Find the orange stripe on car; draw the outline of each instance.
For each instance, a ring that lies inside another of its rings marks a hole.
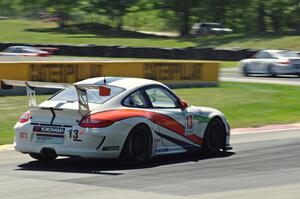
[[[195,135],[185,135],[185,127],[181,124],[172,118],[166,115],[154,112],[141,110],[127,109],[122,109],[118,110],[113,110],[97,113],[97,118],[101,120],[107,120],[116,122],[117,121],[134,117],[142,117],[146,118],[160,126],[161,126],[170,130],[190,140],[195,143],[200,145],[203,143],[203,139]]]

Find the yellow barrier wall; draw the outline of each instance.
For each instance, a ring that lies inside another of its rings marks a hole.
[[[107,76],[134,77],[146,78],[156,80],[167,83],[200,83],[217,84],[218,80],[218,74],[219,62],[199,61],[147,61],[143,62],[137,61],[103,61],[97,62],[93,61],[75,62],[71,61],[61,62],[47,62],[33,61],[31,62],[0,62],[0,79],[28,80],[37,81],[62,82],[67,83],[73,83],[77,81],[92,77]]]

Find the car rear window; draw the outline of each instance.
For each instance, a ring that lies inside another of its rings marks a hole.
[[[111,88],[111,92],[109,96],[100,96],[99,94],[99,90],[97,89],[89,89],[87,90],[88,102],[93,103],[101,104],[106,102],[107,101],[123,92],[126,89],[122,88],[113,86],[105,86]],[[54,101],[78,101],[78,97],[77,92],[75,88],[68,88],[60,91],[50,98],[47,100]]]

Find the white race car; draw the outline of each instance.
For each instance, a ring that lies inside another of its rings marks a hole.
[[[51,54],[51,53],[45,50],[44,50],[37,48],[29,46],[13,46],[9,47],[2,52],[0,52],[0,56],[35,56],[43,57],[50,56]],[[54,48],[48,48],[50,49],[56,49]],[[46,49],[48,49],[47,48],[43,48]]]
[[[87,79],[73,84],[66,84],[10,80],[2,80],[2,88],[11,88],[11,86],[26,86],[30,109],[24,113],[14,127],[15,133],[15,149],[20,152],[27,153],[32,157],[39,160],[53,160],[58,156],[77,156],[85,158],[121,158],[126,161],[137,164],[142,163],[154,156],[192,151],[202,148],[212,155],[221,153],[232,148],[229,143],[230,131],[229,124],[222,113],[212,108],[189,106],[165,85],[156,81],[146,79],[114,77],[100,77]],[[38,105],[36,105],[34,87],[62,89],[47,100]]]
[[[296,75],[300,76],[300,56],[296,53],[291,51],[281,50],[262,50],[257,53],[251,58],[249,59],[245,59],[240,61],[240,66],[243,74],[246,76],[253,74],[265,74],[273,76],[280,75]]]

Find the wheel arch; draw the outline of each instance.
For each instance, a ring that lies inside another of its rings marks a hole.
[[[210,121],[215,118],[221,120],[223,123],[225,127],[226,133],[228,135],[230,135],[230,126],[227,120],[223,114],[219,113],[211,113],[209,116],[209,121]]]
[[[209,122],[213,119],[215,118],[218,119],[223,122],[223,123],[225,127],[226,134],[225,137],[226,137],[225,144],[226,146],[230,146],[230,126],[227,120],[224,115],[220,112],[221,113],[213,112],[215,113],[211,113],[209,116],[210,119]],[[205,136],[205,133],[208,125],[207,125],[203,136]]]
[[[119,158],[123,161],[124,161],[126,157],[128,159],[129,156],[129,164],[135,163],[139,164],[145,161],[149,160],[149,158],[151,158],[153,154],[153,132],[150,126],[149,125],[143,122],[140,122],[133,126],[132,127],[125,139],[124,143],[120,152]],[[129,155],[129,154],[133,153],[128,151],[132,151],[127,149],[130,149],[130,143],[133,135],[134,136],[138,131],[136,133],[135,129],[141,127],[142,125],[142,128],[146,128],[147,130],[147,139],[149,139],[148,151],[146,157],[147,157],[144,161],[140,162],[139,162],[134,158],[132,158],[136,156],[134,156]]]
[[[228,146],[230,146],[229,141],[230,136],[229,131],[229,127],[227,123],[226,119],[221,116],[216,114],[217,115],[212,116],[207,124],[203,137],[203,142],[202,146],[204,151],[210,155],[215,155],[220,153],[220,150],[225,151],[229,149]],[[223,124],[224,127],[220,128],[224,130],[220,131],[215,129],[219,129],[218,127],[214,128],[216,124],[217,121],[219,124]],[[216,138],[216,133],[220,135]]]
[[[266,67],[266,73],[269,75],[273,76],[273,77],[277,75],[276,68],[276,64],[275,64],[272,62],[271,62],[267,64]]]
[[[130,133],[131,133],[134,128],[141,125],[146,127],[151,134],[152,138],[153,137],[152,133],[153,135],[152,129],[147,123],[143,122],[140,122],[138,123],[132,127],[127,137],[128,137]]]
[[[243,74],[247,76],[247,75],[251,74],[252,69],[251,66],[251,62],[249,61],[244,61],[246,62],[242,62],[240,66],[241,72]]]
[[[122,148],[119,156],[121,156],[125,147],[126,143],[130,136],[133,131],[133,129],[137,127],[138,126],[142,125],[146,127],[148,130],[149,136],[150,134],[150,139],[152,147],[153,149],[153,139],[155,135],[153,128],[150,125],[150,121],[147,122],[146,120],[143,121],[135,122],[130,129],[127,134],[125,139],[123,141]]]

